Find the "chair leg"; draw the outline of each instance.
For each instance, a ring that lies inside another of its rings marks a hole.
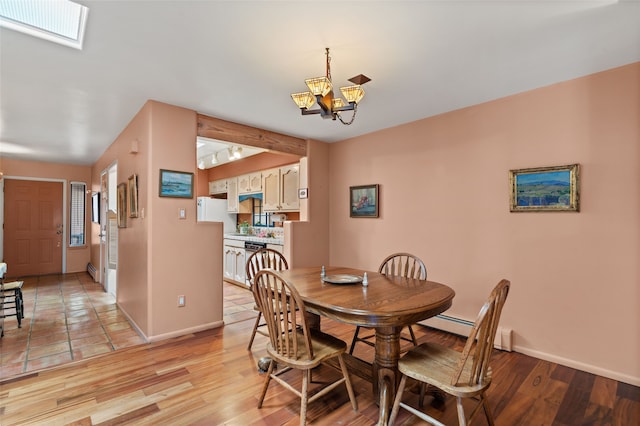
[[[484,409],[485,415],[487,419],[487,421],[490,426],[494,426],[494,421],[492,411],[489,405],[488,401],[484,393],[480,395],[480,399]]]
[[[258,406],[258,408],[261,408],[270,382],[272,373],[273,373],[274,367],[276,363],[273,361],[269,363],[269,367],[266,376],[265,380],[259,401]]]
[[[415,336],[415,334],[411,325],[409,325],[408,328],[411,338],[412,342],[414,346],[418,346],[417,340]]]
[[[457,397],[457,410],[459,421],[459,425],[462,426],[466,426],[466,423],[467,424],[461,397]]]
[[[420,382],[419,387],[420,385],[419,396],[419,401],[418,405],[420,409],[424,408],[424,399],[426,392],[426,383],[422,382]]]
[[[350,400],[354,411],[358,411],[357,403],[350,379],[349,374],[342,353],[338,358],[343,375],[345,379],[345,383]]]
[[[357,342],[360,329],[360,326],[356,326],[356,328],[352,341],[349,352],[350,355],[352,355],[355,347],[356,342]]]
[[[398,414],[403,394],[407,379],[407,376],[403,374],[398,388],[396,392],[396,396],[391,413],[388,424],[391,426],[393,425]]]
[[[260,326],[260,322],[262,315],[261,311],[258,311],[258,315],[256,319],[247,349],[247,350],[251,350],[252,345],[259,326]]]
[[[19,288],[15,292],[14,300],[15,304],[16,316],[18,324],[18,328],[21,328],[21,321],[24,317],[23,312],[23,307],[22,294]]]
[[[300,426],[306,426],[306,416],[308,401],[308,387],[310,379],[310,370],[304,370],[303,373],[303,378],[301,394],[301,398],[300,421]]]

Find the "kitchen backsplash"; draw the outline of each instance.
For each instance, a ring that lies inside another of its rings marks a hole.
[[[250,234],[260,237],[269,237],[281,239],[284,238],[284,228],[280,227],[263,227],[255,226],[250,229]]]

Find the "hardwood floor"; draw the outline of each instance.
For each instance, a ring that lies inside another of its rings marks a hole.
[[[106,425],[119,424],[154,425],[299,425],[299,400],[280,386],[271,384],[262,410],[256,407],[264,377],[257,369],[257,361],[265,355],[265,337],[257,335],[252,352],[245,349],[254,321],[252,297],[247,290],[225,284],[225,306],[228,311],[224,327],[154,343],[138,345],[6,380],[0,382],[0,425],[44,424],[49,425]],[[496,351],[492,360],[494,381],[487,394],[498,425],[640,425],[640,388],[520,354]],[[351,376],[359,407],[358,413],[351,410],[346,390],[342,386],[309,406],[308,423],[322,425],[371,425],[376,423],[378,411],[372,397],[370,383]],[[433,341],[457,348],[463,347],[464,339],[417,325],[415,329],[419,341]],[[444,404],[429,407],[429,413],[446,424],[457,424],[455,401],[448,397]],[[322,318],[322,329],[348,342],[355,328]],[[425,425],[402,409],[396,425]],[[373,355],[365,344],[357,355],[367,358]],[[323,369],[313,375],[338,374],[330,369]],[[417,399],[415,393],[405,392],[406,400]],[[289,378],[299,384],[299,375],[294,373]],[[485,424],[481,416],[477,424]]]

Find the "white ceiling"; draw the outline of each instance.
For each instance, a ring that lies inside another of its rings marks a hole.
[[[0,28],[0,153],[5,157],[89,165],[97,160],[149,98],[184,107],[212,116],[299,137],[333,142],[622,65],[640,61],[640,2],[636,0],[600,1],[453,1],[158,1],[78,1],[90,7],[83,51],[77,50]],[[304,79],[324,75],[324,47],[331,47],[333,81],[336,86],[347,85],[347,79],[361,72],[371,78],[354,124],[349,127],[314,116],[301,116],[289,93],[305,90]]]
[[[233,144],[218,140],[202,137],[197,137],[196,141],[197,155],[197,166],[201,169],[207,169],[225,164],[238,159],[245,158],[267,151],[268,150],[237,144]],[[233,156],[237,152],[238,156]]]

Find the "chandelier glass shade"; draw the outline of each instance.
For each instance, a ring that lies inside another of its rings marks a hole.
[[[320,114],[322,118],[329,118],[333,120],[339,119],[344,125],[349,125],[354,122],[358,104],[364,97],[364,91],[361,85],[371,80],[369,78],[361,74],[348,80],[355,84],[351,86],[340,87],[340,91],[346,100],[346,103],[340,96],[334,96],[331,78],[330,61],[329,48],[326,48],[326,75],[323,77],[318,77],[306,79],[305,82],[310,91],[290,94],[293,100],[301,111],[302,115]],[[340,114],[345,111],[354,111],[350,120],[346,121]],[[320,108],[314,109],[310,109],[316,102]]]

